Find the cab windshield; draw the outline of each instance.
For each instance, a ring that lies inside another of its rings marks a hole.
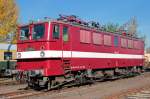
[[[26,27],[21,27],[20,30],[20,40],[28,40],[29,38],[29,26],[24,26]]]
[[[38,25],[34,25],[32,33],[32,39],[35,40],[42,39],[44,37],[45,29],[45,24],[36,24]]]

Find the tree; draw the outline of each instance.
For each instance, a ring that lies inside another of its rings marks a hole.
[[[134,17],[130,19],[127,29],[128,33],[129,34],[133,36],[137,36],[137,26],[138,26],[136,17]]]
[[[149,47],[147,48],[146,49],[146,53],[150,53],[150,47]]]
[[[16,4],[14,0],[0,0],[0,40],[4,42],[7,37],[8,34],[11,33],[16,33],[17,23],[18,13],[18,9]]]
[[[103,27],[105,31],[110,32],[117,32],[119,28],[119,25],[117,24],[111,23],[109,23],[103,26]]]

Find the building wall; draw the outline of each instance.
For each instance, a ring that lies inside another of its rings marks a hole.
[[[149,68],[150,66],[150,53],[145,53],[145,66]]]
[[[150,62],[150,53],[146,53],[145,56],[145,60],[146,62]]]
[[[7,50],[0,50],[0,61],[5,61],[4,58],[4,52],[7,52]],[[16,58],[16,50],[10,50],[11,53],[12,51],[12,60],[15,60]]]

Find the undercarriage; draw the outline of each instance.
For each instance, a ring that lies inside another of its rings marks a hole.
[[[91,70],[72,71],[64,75],[58,76],[48,76],[48,77],[40,75],[33,75],[31,76],[27,75],[26,81],[28,84],[28,88],[31,88],[37,90],[55,90],[67,87],[78,86],[85,85],[89,84],[90,85],[96,82],[101,82],[105,81],[114,80],[125,78],[136,76],[142,73],[143,72],[143,68],[141,66],[137,66],[137,67],[117,68],[107,69],[93,70],[89,69]]]

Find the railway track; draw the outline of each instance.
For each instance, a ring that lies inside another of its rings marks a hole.
[[[126,96],[126,99],[150,99],[150,90],[146,90],[142,91],[139,91],[141,92],[136,93]]]
[[[17,80],[13,80],[9,78],[5,79],[7,78],[3,79],[0,79],[0,86],[6,86],[15,85],[22,84],[26,83],[22,81],[23,82],[15,81]]]
[[[10,78],[0,78],[0,81],[8,80]]]
[[[54,88],[54,90],[46,91],[37,91],[29,89],[30,90],[24,90],[24,89],[12,92],[11,92],[0,94],[0,99],[17,99],[26,98],[32,96],[38,95],[49,94],[49,92],[54,93],[56,93],[55,89],[59,89],[58,88]],[[147,90],[147,87],[150,88],[150,85],[145,85],[147,86],[143,86],[142,88],[131,90],[127,92],[124,93],[129,95],[124,95],[125,98],[123,98],[124,99],[150,99],[150,90]],[[95,80],[97,85],[98,82],[111,81],[119,79],[126,78],[127,78],[139,75],[137,74],[133,75],[129,74],[131,75],[124,76],[112,77],[114,78],[97,79]],[[63,91],[67,89],[67,90],[70,89],[68,90],[72,90],[75,88],[71,88],[69,87],[73,87],[77,85],[66,85],[62,88],[64,89]],[[0,87],[2,84],[1,82],[5,80],[9,80],[7,79],[0,79]],[[143,77],[146,77],[150,75],[146,73],[145,73],[141,74],[145,76]],[[122,99],[122,98],[107,98],[110,99]],[[123,95],[118,94],[117,97],[118,97]],[[10,82],[7,84],[11,83],[13,83],[9,85],[14,85],[12,84],[14,83]],[[6,83],[5,85],[7,85]],[[112,95],[111,97],[113,97]]]
[[[107,96],[106,96],[103,98],[101,99],[150,99],[150,84],[148,83],[143,85],[142,85],[138,87],[132,88],[126,89],[128,90],[123,90],[115,94],[114,94]],[[141,77],[144,81],[144,78],[150,77],[150,73],[148,72],[149,73],[145,72],[141,75]]]
[[[137,88],[127,89],[129,90],[120,91],[119,93],[108,96],[107,96],[101,99],[150,99],[150,84],[148,84]]]
[[[66,84],[60,84],[62,85],[59,85],[55,87],[50,90],[46,91],[37,91],[29,89],[27,90],[23,89],[18,91],[11,92],[0,94],[0,99],[2,98],[3,99],[17,99],[15,98],[20,99],[21,98],[28,97],[37,95],[41,95],[46,94],[50,92],[52,93],[57,91],[56,90],[58,91],[58,89],[63,89],[63,91],[66,90],[71,90],[76,86],[80,86],[82,85],[74,84],[70,84],[64,85]],[[103,79],[98,79],[100,80],[96,79],[95,82],[95,83],[107,81],[116,80],[118,79],[132,77],[137,75],[129,75],[127,76],[121,76],[105,79],[107,78]],[[87,85],[89,84],[85,84],[83,85]],[[63,87],[61,86],[63,85]],[[70,88],[71,87],[73,88]]]
[[[42,94],[44,92],[30,90],[21,90],[17,91],[11,92],[0,94],[0,99],[15,99],[20,98],[27,97],[39,94]]]

